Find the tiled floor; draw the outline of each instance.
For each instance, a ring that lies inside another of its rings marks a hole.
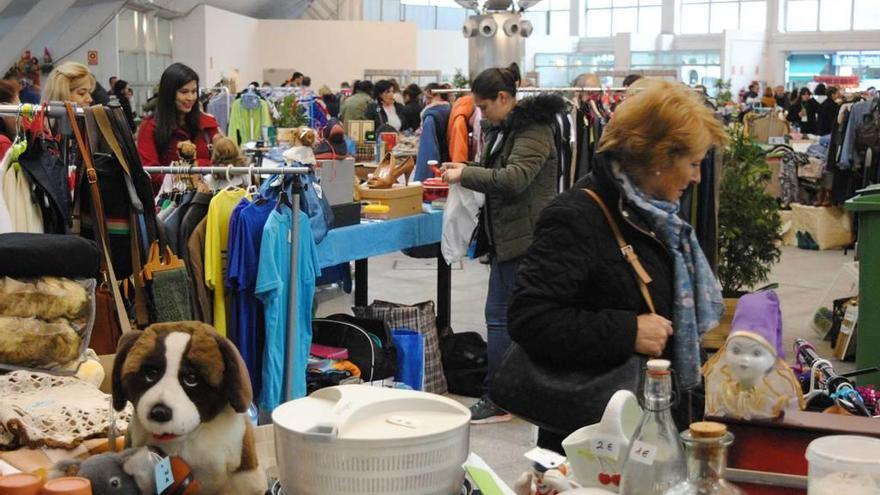
[[[782,304],[786,349],[790,349],[796,337],[806,338],[815,344],[821,355],[831,357],[831,350],[828,344],[820,341],[809,324],[818,305],[830,305],[832,299],[854,294],[853,280],[845,271],[839,276],[826,300],[821,300],[845,263],[853,261],[853,252],[846,255],[841,251],[808,251],[786,246],[780,263],[774,267],[770,281],[780,283],[778,291]],[[404,303],[413,303],[436,298],[435,262],[431,260],[415,260],[400,254],[396,254],[370,259],[370,300],[381,299]],[[521,455],[534,445],[535,429],[528,423],[515,419],[511,422],[491,425],[471,426],[471,449],[483,457],[507,483],[512,483],[530,465]],[[452,268],[452,326],[455,332],[475,331],[485,335],[483,309],[488,281],[488,267],[472,260]],[[350,313],[353,297],[336,290],[328,290],[319,295],[318,315],[323,316],[338,312]],[[851,369],[851,363],[836,363],[842,369]],[[455,397],[467,405],[474,399]]]

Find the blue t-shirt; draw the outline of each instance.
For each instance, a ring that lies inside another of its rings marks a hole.
[[[247,367],[252,385],[254,396],[258,396],[261,387],[262,361],[262,351],[264,344],[264,323],[263,306],[254,294],[257,279],[259,255],[264,226],[274,207],[274,202],[255,200],[244,204],[241,210],[235,209],[233,216],[238,212],[235,230],[231,230],[228,257],[227,285],[232,295],[233,317],[230,321],[237,330],[234,341]]]
[[[233,289],[236,287],[230,279],[229,269],[233,264],[231,256],[237,248],[236,245],[238,241],[235,234],[238,229],[239,219],[242,211],[251,203],[247,197],[243,197],[233,210],[229,222],[229,234],[227,242],[227,265],[224,271],[224,285],[226,289]],[[240,330],[236,323],[237,317],[237,309],[234,305],[230,305],[230,313],[226,328],[226,336],[232,341],[237,344],[240,339]],[[234,303],[234,292],[226,292],[227,295],[231,295]]]
[[[266,411],[271,411],[283,401],[286,339],[288,332],[288,292],[290,284],[290,261],[292,257],[291,232],[291,210],[284,205],[280,211],[273,209],[264,227],[260,251],[256,295],[263,303],[266,323],[266,329],[262,375],[262,386],[259,396],[259,405]],[[296,331],[294,337],[294,353],[289,362],[290,375],[286,378],[292,380],[293,399],[304,397],[306,393],[306,382],[307,364],[312,337],[311,316],[315,287],[315,280],[320,274],[316,248],[307,214],[300,212],[298,265],[297,296],[295,311]]]

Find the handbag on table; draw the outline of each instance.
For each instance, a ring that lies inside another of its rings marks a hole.
[[[555,366],[552,362],[534,359],[517,342],[512,342],[493,378],[489,392],[490,399],[499,407],[529,422],[554,433],[566,435],[582,427],[599,421],[611,396],[619,390],[624,389],[636,393],[639,387],[647,357],[635,353],[621,364],[611,369],[601,370],[586,368],[566,368]],[[624,239],[619,227],[601,198],[593,191],[585,189],[586,193],[597,203],[607,220],[621,251],[634,270],[641,293],[651,312],[655,312],[654,303],[647,286],[652,280],[641,264],[632,247]]]

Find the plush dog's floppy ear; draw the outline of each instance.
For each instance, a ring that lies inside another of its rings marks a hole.
[[[131,331],[123,334],[118,343],[117,350],[113,365],[111,385],[112,389],[113,406],[116,411],[122,411],[125,407],[126,403],[128,399],[125,394],[122,383],[122,371],[129,352],[137,340],[143,335],[143,331]]]
[[[219,335],[215,335],[219,347],[223,356],[224,362],[224,389],[230,404],[236,412],[243,413],[247,411],[252,400],[252,388],[250,378],[246,367],[238,351],[229,340]]]

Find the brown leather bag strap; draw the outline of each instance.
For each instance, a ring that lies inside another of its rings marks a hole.
[[[105,109],[103,106],[94,106],[93,111],[94,119],[104,140],[109,146],[125,174],[124,178],[132,204],[132,212],[129,218],[130,226],[130,247],[134,279],[135,307],[135,317],[138,324],[144,326],[149,325],[149,312],[146,300],[145,286],[141,277],[141,271],[143,267],[140,251],[140,231],[135,210],[142,211],[143,207],[136,192],[128,163],[117,139]]]
[[[85,169],[84,173],[90,188],[93,218],[98,239],[98,247],[102,253],[101,268],[107,277],[112,291],[121,330],[125,333],[131,331],[130,323],[124,306],[110,255],[105,219],[98,181],[97,173],[92,160],[91,150],[83,139],[72,105],[67,101],[65,105]],[[85,108],[84,111],[88,119],[89,109]]]
[[[656,313],[654,302],[647,285],[653,281],[650,276],[642,265],[631,244],[627,244],[617,223],[614,219],[605,203],[597,193],[589,189],[583,190],[595,201],[602,211],[608,223],[624,257],[629,263],[635,272],[641,293],[651,312]]]
[[[117,140],[104,107],[102,106],[96,106],[93,108],[95,118],[101,133],[119,162],[126,174],[131,177],[130,168],[120,146]]]

